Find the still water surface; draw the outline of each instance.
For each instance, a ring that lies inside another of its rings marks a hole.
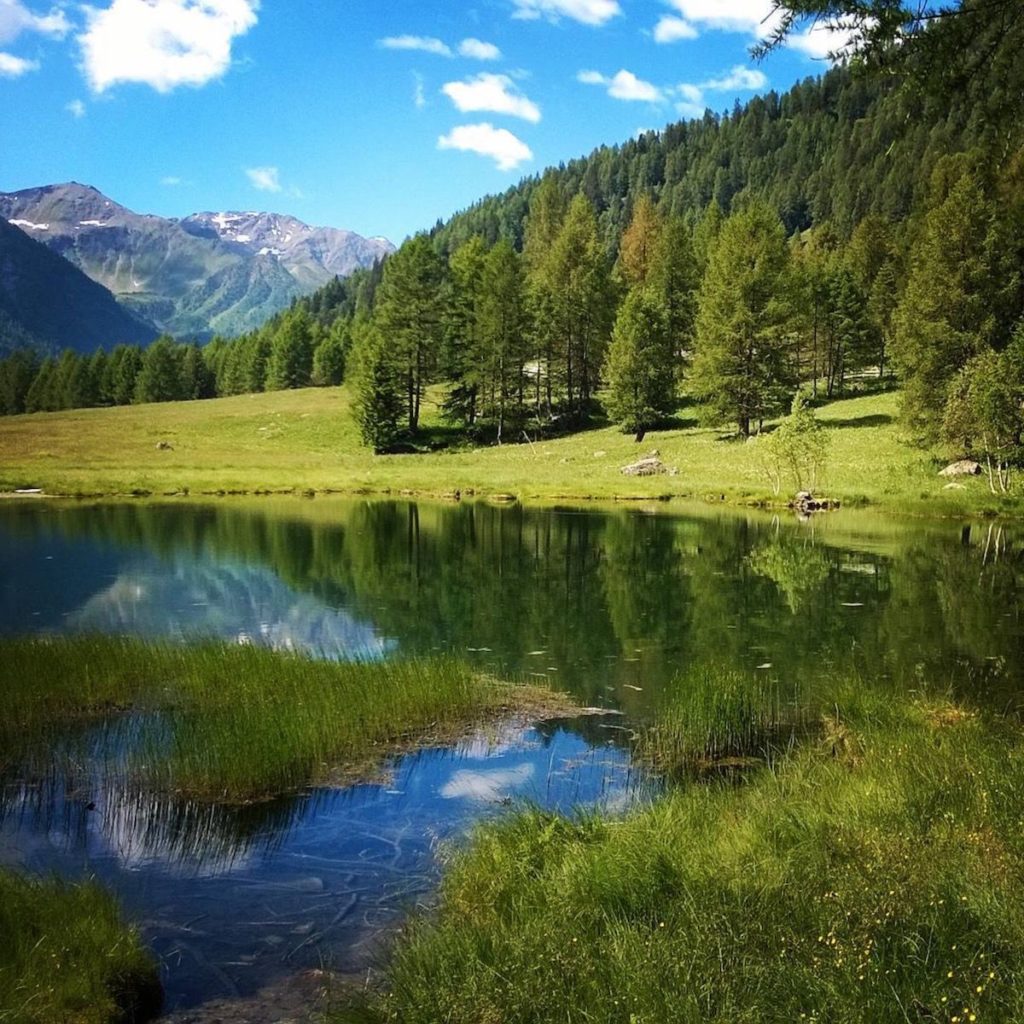
[[[791,679],[839,671],[908,688],[939,685],[971,701],[1015,706],[1024,692],[1023,536],[1012,528],[986,524],[906,522],[847,512],[805,523],[698,508],[679,515],[646,508],[593,511],[320,499],[256,504],[55,506],[29,503],[0,506],[0,631],[8,633],[110,632],[162,637],[212,636],[336,658],[376,658],[450,650],[498,672],[551,680],[586,704],[626,711],[624,719],[590,718],[516,730],[402,758],[385,782],[338,791],[321,790],[247,810],[213,810],[127,792],[97,768],[87,792],[7,787],[0,802],[0,861],[75,876],[92,872],[115,890],[163,961],[169,1009],[254,991],[273,978],[327,961],[346,971],[366,966],[378,939],[437,884],[438,845],[518,799],[567,810],[592,804],[619,810],[651,790],[630,766],[623,724],[644,717],[683,670],[712,666]]]

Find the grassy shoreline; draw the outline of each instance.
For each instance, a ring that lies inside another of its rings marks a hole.
[[[58,1021],[70,1024],[132,1024],[151,1019],[160,1009],[162,993],[156,964],[143,945],[137,930],[124,922],[114,899],[95,882],[72,883],[54,879],[43,879],[0,868],[0,1020],[14,1024],[53,1024]]]
[[[453,448],[408,455],[374,456],[359,442],[348,387],[277,392],[198,402],[83,410],[0,419],[0,493],[36,486],[49,495],[78,497],[306,494],[350,494],[440,498],[467,497],[516,499],[527,502],[662,501],[694,500],[774,507],[784,505],[787,497],[774,495],[758,465],[754,445],[729,437],[727,432],[698,426],[685,408],[670,428],[650,432],[641,445],[612,427],[597,427],[564,437],[481,448]],[[828,473],[819,489],[849,505],[928,515],[1024,515],[1022,499],[992,495],[983,478],[948,482],[937,475],[944,462],[940,455],[900,443],[897,419],[898,394],[885,393],[832,401],[817,412],[833,439]],[[643,478],[622,476],[621,468],[654,449],[677,474]],[[434,404],[424,412],[428,435],[443,442],[445,432]]]
[[[652,804],[619,818],[561,817],[532,809],[479,826],[472,843],[451,857],[436,913],[415,918],[398,940],[379,989],[356,994],[332,1020],[367,1023],[534,1024],[570,1020],[633,1024],[780,1024],[797,1021],[892,1024],[921,1020],[958,1024],[1020,1020],[1024,1014],[1024,922],[1018,896],[1024,861],[1020,816],[1024,763],[1018,722],[952,703],[941,694],[899,696],[840,680],[820,693],[830,707],[797,743],[776,747],[766,767],[695,784],[685,772]],[[753,710],[774,721],[773,695],[752,692],[744,702],[716,701],[682,734],[677,720],[648,738],[663,765],[684,767],[705,740],[723,750],[763,754],[764,731],[749,728]]]

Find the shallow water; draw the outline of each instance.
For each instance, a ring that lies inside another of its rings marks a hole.
[[[213,636],[344,659],[450,650],[501,673],[546,678],[587,704],[622,709],[628,717],[579,719],[403,757],[385,783],[322,791],[241,810],[212,810],[134,793],[96,769],[88,785],[69,795],[59,785],[7,791],[0,833],[0,861],[75,876],[91,871],[116,891],[163,961],[170,1009],[251,992],[278,977],[326,962],[343,971],[360,969],[411,906],[429,897],[438,880],[438,845],[461,837],[474,822],[522,799],[565,810],[596,803],[619,809],[648,791],[630,767],[624,728],[645,715],[681,670],[709,666],[795,679],[820,673],[857,672],[868,685],[948,688],[959,698],[1006,707],[1019,705],[1024,688],[1024,622],[1020,602],[1024,549],[1019,531],[993,524],[905,522],[849,512],[805,522],[699,508],[673,515],[659,509],[569,510],[322,499],[254,504],[59,506],[35,503],[0,506],[0,630],[8,633],[98,631],[174,637]]]

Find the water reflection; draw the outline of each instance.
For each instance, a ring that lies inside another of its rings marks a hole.
[[[8,504],[0,508],[0,630],[10,633],[93,630],[180,637],[202,634],[344,657],[453,651],[498,672],[550,679],[588,705],[611,705],[642,718],[682,670],[706,666],[771,674],[784,683],[854,671],[869,685],[943,687],[971,701],[1015,708],[1024,692],[1024,625],[1020,601],[1024,555],[1021,531],[993,524],[921,523],[842,513],[804,523],[699,509],[685,515],[440,505],[319,499],[311,503],[65,506]],[[114,887],[166,961],[172,1005],[190,1005],[213,996],[249,991],[274,975],[333,957],[342,968],[360,965],[377,937],[436,882],[435,846],[513,799],[564,808],[590,803],[624,807],[637,791],[627,755],[630,721],[588,718],[403,758],[388,781],[340,792],[319,790],[247,808],[210,808],[141,791],[117,765],[130,719],[5,754],[9,769],[0,807],[0,860],[75,875],[91,870]],[[72,753],[81,771],[65,771]]]
[[[249,994],[278,977],[327,961],[340,970],[364,969],[381,939],[413,903],[429,895],[438,880],[437,843],[460,836],[475,822],[514,802],[528,801],[565,810],[596,804],[615,811],[644,796],[647,785],[631,771],[627,753],[609,743],[596,747],[564,724],[549,723],[546,727],[478,737],[453,749],[423,751],[400,759],[386,780],[338,791],[319,789],[282,802],[245,808],[205,808],[98,780],[96,790],[68,792],[57,781],[45,789],[22,787],[0,829],[0,858],[34,869],[76,875],[89,870],[115,889],[164,963],[169,1010],[216,998]]]

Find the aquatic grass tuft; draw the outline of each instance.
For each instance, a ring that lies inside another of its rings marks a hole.
[[[0,724],[0,743],[9,777],[63,769],[101,755],[107,761],[103,775],[183,798],[236,804],[268,798],[318,782],[347,781],[378,771],[388,756],[414,745],[453,740],[474,725],[527,704],[565,711],[569,700],[538,687],[518,687],[486,679],[461,662],[445,658],[338,664],[257,647],[210,642],[190,645],[105,637],[11,639],[0,642],[0,671],[5,693],[5,714]]]
[[[123,922],[115,901],[95,882],[71,883],[53,879],[39,879],[0,868],[0,1021],[4,1024],[132,1024],[150,1019],[160,1010],[161,988],[155,964],[144,948],[136,930]]]

